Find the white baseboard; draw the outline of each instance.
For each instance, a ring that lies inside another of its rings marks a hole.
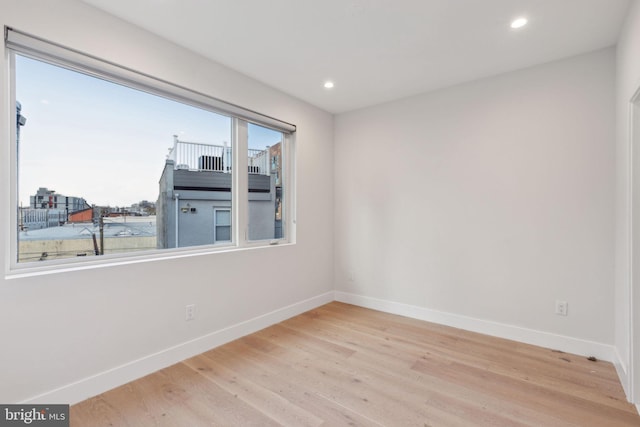
[[[588,357],[593,356],[601,360],[614,362],[614,346],[570,337],[501,323],[433,310],[416,306],[343,292],[335,291],[335,299],[338,301],[376,310],[440,324],[502,338]]]
[[[629,399],[631,395],[630,391],[630,382],[631,380],[628,373],[627,364],[621,357],[617,347],[614,347],[613,352],[613,360],[612,362],[615,368],[624,392],[628,399]]]
[[[55,403],[74,404],[179,362],[282,321],[330,302],[334,300],[334,291],[327,293],[284,307],[254,318],[208,334],[117,367],[31,398],[19,403],[31,404],[44,403],[50,404]]]
[[[270,312],[169,348],[36,396],[19,403],[31,404],[44,403],[57,403],[74,404],[196,355],[335,300],[376,310],[446,325],[462,329],[580,355],[591,356],[614,363],[624,387],[628,387],[626,366],[613,346],[525,328],[433,310],[421,307],[343,292],[332,291]]]

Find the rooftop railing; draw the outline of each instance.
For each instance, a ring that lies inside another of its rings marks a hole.
[[[174,169],[179,170],[202,171],[210,171],[226,173],[230,173],[232,165],[232,149],[226,142],[222,145],[214,145],[181,141],[174,135],[174,146],[170,149],[167,159],[174,161]],[[270,175],[270,158],[269,149],[262,150],[248,149],[248,172],[251,174]]]

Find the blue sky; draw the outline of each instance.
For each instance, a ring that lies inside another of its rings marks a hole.
[[[173,135],[178,135],[180,140],[218,145],[231,141],[231,120],[227,117],[38,61],[16,55],[16,98],[22,105],[22,113],[27,119],[26,125],[21,129],[19,155],[19,203],[28,207],[29,196],[35,194],[39,187],[46,187],[66,196],[84,197],[90,204],[118,206],[127,206],[142,200],[156,201],[158,193],[158,183],[169,149],[173,144]],[[262,148],[280,141],[281,133],[255,125],[249,125],[249,148]]]

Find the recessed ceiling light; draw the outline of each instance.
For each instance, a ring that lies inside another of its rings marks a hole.
[[[528,22],[529,21],[525,18],[523,16],[512,21],[510,25],[512,29],[516,29],[524,27]]]
[[[331,81],[326,81],[324,84],[324,88],[329,89],[330,89],[334,87],[334,83]]]

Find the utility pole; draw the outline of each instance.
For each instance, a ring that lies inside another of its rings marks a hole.
[[[97,242],[95,233],[92,233],[93,244],[94,248],[94,252],[96,256],[100,255],[100,253]]]
[[[99,219],[99,223],[100,243],[100,255],[104,255],[104,217],[102,213],[101,214]]]

